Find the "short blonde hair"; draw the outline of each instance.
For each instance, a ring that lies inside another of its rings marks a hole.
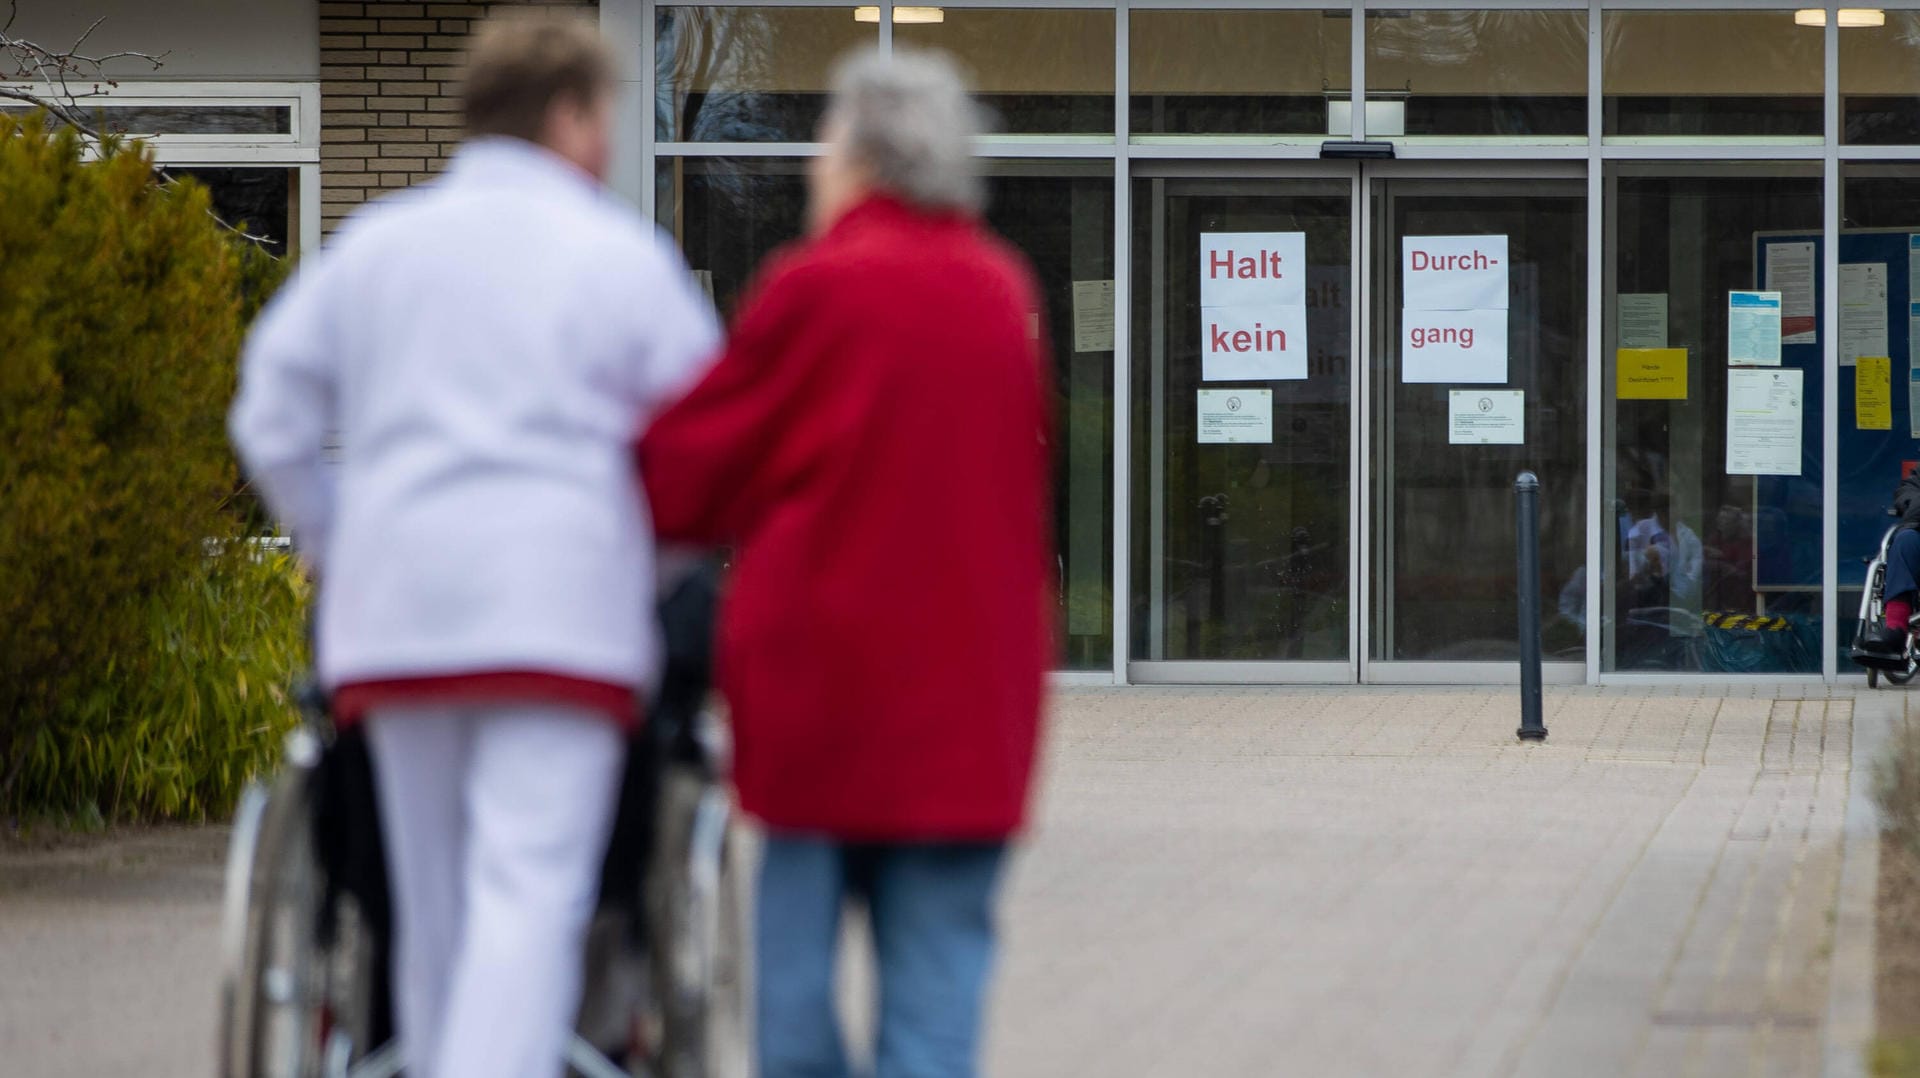
[[[481,24],[469,54],[461,97],[466,129],[470,136],[503,135],[538,142],[551,102],[569,97],[586,102],[611,91],[617,78],[618,62],[592,22],[575,14],[525,11],[494,15]]]

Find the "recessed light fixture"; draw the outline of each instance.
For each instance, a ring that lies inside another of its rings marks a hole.
[[[1869,8],[1840,8],[1837,13],[1837,25],[1841,28],[1862,28],[1881,27],[1885,25],[1885,15],[1883,9]],[[1795,23],[1802,26],[1822,27],[1826,25],[1827,12],[1821,8],[1806,8],[1795,11]]]
[[[944,22],[944,11],[941,7],[923,6],[894,6],[893,11],[893,20],[895,24],[935,24]],[[855,18],[857,22],[876,23],[880,22],[880,10],[878,5],[863,5],[855,8]]]

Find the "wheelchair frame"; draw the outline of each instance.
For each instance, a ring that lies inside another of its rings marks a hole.
[[[1920,622],[1920,614],[1911,620],[1903,654],[1895,656],[1866,647],[1866,634],[1869,629],[1882,623],[1885,616],[1885,576],[1893,538],[1903,526],[1896,523],[1885,532],[1875,555],[1868,559],[1856,629],[1848,657],[1867,670],[1869,687],[1877,687],[1882,676],[1893,685],[1907,685],[1920,671],[1920,649],[1916,645],[1914,629]]]
[[[731,800],[724,783],[725,750],[716,723],[705,711],[662,709],[634,743],[616,834],[638,827],[640,868],[617,872],[612,858],[589,937],[582,1010],[565,1059],[571,1072],[588,1078],[715,1078],[747,1074],[745,902]],[[325,768],[349,758],[318,695],[303,694],[304,724],[288,737],[284,767],[268,786],[250,786],[237,811],[227,859],[223,918],[220,1065],[223,1078],[393,1078],[405,1065],[391,1032],[383,866],[377,882],[348,878],[320,831]]]

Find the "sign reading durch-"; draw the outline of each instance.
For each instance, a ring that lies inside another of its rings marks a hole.
[[[1402,380],[1409,383],[1498,384],[1507,382],[1509,285],[1507,236],[1409,236],[1403,238]]]
[[[1206,233],[1201,235],[1200,265],[1202,379],[1206,381],[1305,380],[1308,376],[1305,233],[1277,233]]]

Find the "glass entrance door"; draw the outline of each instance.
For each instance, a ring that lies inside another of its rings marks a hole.
[[[1134,180],[1130,669],[1134,681],[1467,681],[1512,678],[1517,655],[1513,480],[1525,468],[1541,478],[1543,629],[1548,658],[1582,669],[1586,637],[1587,280],[1585,181],[1397,178],[1391,167],[1324,166],[1321,176],[1141,177]]]
[[[1547,660],[1584,661],[1587,239],[1584,182],[1384,179],[1371,182],[1368,537],[1366,673],[1369,679],[1406,680],[1477,680],[1504,677],[1499,667],[1467,666],[1518,660],[1513,484],[1519,471],[1532,470],[1541,481],[1540,518],[1544,650]]]
[[[1351,171],[1324,178],[1142,179],[1135,181],[1134,474],[1132,652],[1143,680],[1353,680],[1356,671],[1352,595],[1353,377],[1354,181]]]

